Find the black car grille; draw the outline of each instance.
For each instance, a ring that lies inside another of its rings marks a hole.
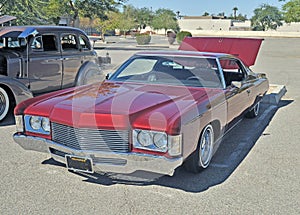
[[[55,123],[52,123],[52,140],[59,144],[78,150],[109,152],[113,151],[114,152],[129,152],[129,131],[102,130],[86,128],[76,128],[69,126],[59,124]]]

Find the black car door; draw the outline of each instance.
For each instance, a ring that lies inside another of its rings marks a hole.
[[[63,71],[61,55],[60,51],[58,48],[58,39],[56,34],[45,34],[32,38],[28,51],[29,55],[29,64],[25,66],[27,66],[26,71],[28,70],[28,75],[30,83],[30,90],[35,94],[39,94],[61,89],[62,77]]]
[[[83,62],[82,58],[83,54],[80,50],[80,45],[77,36],[77,34],[73,33],[65,33],[61,35],[61,45],[63,64],[64,71],[63,72],[63,80],[62,87],[64,88],[74,86],[77,73]]]

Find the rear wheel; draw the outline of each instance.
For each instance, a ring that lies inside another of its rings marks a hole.
[[[213,153],[214,137],[214,131],[212,125],[211,126],[210,124],[205,127],[201,133],[201,134],[196,151],[191,155],[185,163],[185,167],[188,171],[192,172],[197,173],[204,169],[208,167],[212,158]]]
[[[260,102],[259,102],[254,105],[254,106],[246,115],[247,118],[254,118],[258,116],[260,107]]]
[[[10,104],[9,98],[7,93],[1,86],[0,89],[0,121],[2,121],[6,116],[9,110]]]

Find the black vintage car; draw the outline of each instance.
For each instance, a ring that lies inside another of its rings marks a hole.
[[[94,80],[98,80],[102,76],[98,63],[97,53],[93,50],[88,37],[82,30],[76,28],[60,26],[14,26],[1,29],[0,34],[0,121],[4,119],[9,111],[16,104],[26,99],[36,95],[69,87],[86,84]]]

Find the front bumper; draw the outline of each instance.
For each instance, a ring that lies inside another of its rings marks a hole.
[[[162,156],[158,156],[146,154],[134,153],[120,153],[110,152],[88,151],[78,150],[70,148],[49,140],[37,137],[28,136],[17,133],[13,136],[14,139],[20,146],[26,150],[30,150],[47,153],[50,153],[52,158],[57,161],[66,164],[65,155],[73,155],[83,157],[91,158],[93,162],[93,168],[95,172],[101,172],[120,173],[127,174],[132,173],[138,170],[173,176],[175,169],[183,163],[183,157],[167,158]]]

